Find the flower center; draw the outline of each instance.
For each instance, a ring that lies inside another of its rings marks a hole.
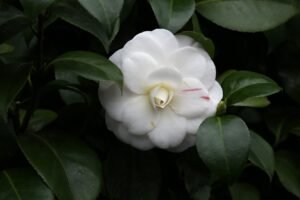
[[[170,88],[160,85],[158,85],[151,90],[150,95],[150,100],[152,104],[153,108],[159,108],[163,109],[164,108],[169,104],[172,99],[174,95],[174,93]]]

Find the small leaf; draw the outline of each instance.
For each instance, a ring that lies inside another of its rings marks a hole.
[[[211,40],[203,35],[202,33],[198,32],[189,31],[185,31],[179,34],[184,35],[185,35],[190,37],[197,41],[208,53],[212,59],[214,56],[215,48],[213,43],[212,40]]]
[[[105,80],[109,80],[117,82],[121,85],[122,83],[122,74],[118,67],[116,66],[110,61],[104,57],[95,53],[82,51],[75,51],[73,52],[69,52],[62,55],[53,61],[52,60],[51,64],[55,65],[56,69],[62,71],[74,73],[83,77],[90,80],[96,81]]]
[[[268,101],[263,99],[256,99],[258,98],[265,97],[278,92],[282,89],[273,81],[273,80],[261,74],[253,72],[245,71],[238,71],[234,72],[230,72],[224,79],[221,84],[223,89],[225,99],[228,106],[241,106],[244,104],[253,107],[260,107],[267,104]]]
[[[39,135],[33,134],[26,136],[19,137],[18,142],[21,149],[29,162],[60,200],[85,200],[96,199],[96,198],[100,191],[101,185],[101,165],[97,156],[95,153],[79,140],[69,135],[65,135],[61,133],[55,134],[47,134]]]
[[[21,3],[23,7],[26,14],[33,18],[37,17],[40,13],[44,12],[47,8],[55,2],[55,0],[37,0],[39,1],[33,0],[20,0]]]
[[[184,152],[178,163],[179,167],[180,170],[183,175],[184,182],[187,190],[192,200],[208,200],[210,197],[211,188],[210,185],[210,173],[201,161],[198,156],[195,147]]]
[[[26,82],[31,69],[31,67],[27,65],[0,65],[0,116],[6,118],[6,114],[8,110],[9,107],[25,84]]]
[[[234,106],[253,107],[258,108],[260,108],[265,107],[269,105],[270,105],[270,101],[265,97],[254,97],[252,98],[245,99],[245,100],[234,104]]]
[[[54,200],[55,198],[51,190],[46,187],[43,182],[37,174],[32,169],[20,168],[15,169],[5,170],[0,173],[0,200],[24,200],[28,199],[33,200]]]
[[[195,8],[195,4],[194,0],[184,0],[186,1],[178,0],[149,0],[149,2],[151,6],[157,20],[160,26],[161,27],[169,30],[173,32],[174,33],[176,32],[184,26],[192,16],[194,12]]]
[[[154,153],[150,151],[139,151],[128,146],[118,143],[110,149],[107,159],[105,163],[104,173],[106,182],[106,186],[109,194],[110,199],[119,200],[154,200],[158,199],[160,189],[161,179],[160,168],[159,164],[158,159]]]
[[[0,44],[5,41],[7,40],[16,34],[22,31],[26,28],[31,24],[30,19],[23,15],[23,13],[15,8],[6,4],[1,2],[0,5]]]
[[[2,44],[0,44],[0,55],[3,54],[9,53],[13,51],[14,49],[14,47],[8,44],[4,43]]]
[[[114,35],[118,32],[120,23],[120,19],[121,11],[123,6],[124,0],[78,0],[81,5],[94,17],[97,19],[100,24],[102,24],[106,31],[107,31],[108,35]]]
[[[197,133],[197,140],[196,144],[198,153],[201,158],[206,164],[209,169],[214,173],[220,177],[225,179],[231,183],[241,172],[247,159],[250,146],[250,134],[248,129],[244,121],[239,118],[235,116],[223,116],[221,117],[213,117],[209,118],[202,123]]]
[[[237,183],[230,187],[230,191],[232,199],[233,200],[260,200],[260,196],[259,192],[256,187],[247,183]]]
[[[80,5],[78,1],[70,0],[59,0],[61,1],[56,1],[51,8],[52,12],[54,12],[57,16],[71,24],[79,28],[88,32],[94,36],[101,41],[106,51],[108,52],[109,50],[110,45],[112,41],[116,35],[116,32],[111,33],[111,35],[109,35],[105,28],[96,18],[91,15]],[[115,31],[118,31],[118,28],[114,28]],[[116,27],[120,26],[118,25],[120,24],[116,23]]]
[[[41,130],[46,126],[52,122],[57,118],[57,114],[54,111],[42,109],[37,109],[39,110],[35,110],[29,122],[28,129],[29,132],[37,132]]]
[[[300,198],[300,161],[300,156],[296,155],[293,153],[285,151],[279,151],[281,152],[276,152],[275,156],[276,160],[276,172],[284,188],[299,198]]]
[[[234,30],[238,31],[247,32],[252,32],[263,31],[268,30],[277,26],[285,22],[292,17],[299,13],[299,2],[296,0],[263,0],[265,1],[257,0],[232,0],[228,1],[222,0],[204,0],[197,3],[197,11],[202,15],[213,22],[223,27]]]
[[[274,153],[272,148],[269,143],[266,142],[262,137],[257,134],[253,132],[251,134],[251,144],[249,158],[250,162],[252,163],[267,173],[271,181],[274,171]]]

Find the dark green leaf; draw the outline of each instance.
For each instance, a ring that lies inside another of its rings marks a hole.
[[[258,190],[252,185],[245,183],[237,183],[230,187],[230,191],[232,199],[233,200],[260,200],[260,195]]]
[[[293,153],[285,151],[279,151],[281,152],[276,152],[275,156],[276,160],[276,172],[280,180],[280,181],[285,188],[287,190],[299,198],[300,198],[300,156],[296,155]]]
[[[28,126],[28,131],[31,132],[37,132],[41,130],[46,126],[52,122],[57,118],[57,114],[54,111],[42,109],[38,109],[37,111],[36,109],[30,119]],[[23,117],[25,114],[24,112],[24,114]]]
[[[227,105],[240,106],[244,104],[253,107],[260,107],[268,104],[268,101],[263,99],[256,99],[259,97],[265,97],[272,94],[279,92],[280,88],[274,81],[267,77],[261,74],[253,72],[247,71],[237,71],[235,72],[230,72],[223,80],[221,84],[223,89],[224,95]]]
[[[21,0],[20,1],[24,9],[25,13],[29,16],[33,17],[33,18],[38,16],[39,14],[44,12],[49,6],[55,2],[55,0]]]
[[[52,192],[45,186],[43,182],[37,174],[31,169],[26,169],[21,168],[17,169],[5,170],[0,173],[0,200],[54,200],[55,198]]]
[[[251,144],[249,158],[250,162],[252,163],[267,173],[271,180],[274,172],[274,153],[272,148],[269,143],[266,142],[262,137],[257,134],[253,132],[251,134]]]
[[[27,65],[0,65],[0,116],[2,116],[5,118],[9,107],[25,84],[27,80],[31,68]]]
[[[80,5],[78,1],[68,0],[59,0],[61,1],[56,1],[56,2],[52,7],[53,12],[58,16],[69,23],[92,34],[93,35],[101,41],[103,45],[107,52],[109,51],[109,47],[112,41],[116,35],[116,32],[112,32],[110,36],[106,30],[106,28],[103,24],[99,23],[99,22],[96,18],[91,15]],[[115,28],[114,26],[113,30],[118,31],[118,28],[119,24],[115,22]]]
[[[116,66],[110,61],[104,57],[95,53],[90,52],[78,51],[69,52],[62,55],[50,63],[55,65],[56,69],[63,71],[67,73],[74,73],[83,77],[87,79],[96,81],[105,80],[111,80],[116,82],[122,85],[122,74],[118,67]]]
[[[30,20],[21,12],[15,8],[3,3],[0,3],[0,43],[4,42],[5,41],[26,28],[30,25]]]
[[[195,148],[193,148],[189,150],[185,152],[184,152],[178,163],[179,167],[180,170],[183,175],[184,182],[187,190],[192,200],[208,200],[210,197],[211,188],[210,185],[210,173],[201,161],[198,156]]]
[[[245,100],[234,104],[235,106],[252,107],[259,108],[268,106],[270,103],[270,101],[266,98],[268,97],[255,97],[246,99]]]
[[[299,2],[296,0],[263,0],[265,1],[257,0],[213,0],[215,1],[208,0],[204,0],[197,3],[197,11],[202,15],[213,22],[223,27],[234,30],[247,32],[251,32],[264,31],[275,27],[285,22],[292,17],[299,13]]]
[[[248,153],[250,148],[250,134],[248,129],[245,123],[239,118],[235,116],[224,116],[220,117],[213,117],[209,118],[202,123],[197,133],[197,142],[196,142],[198,153],[199,155],[206,164],[211,171],[221,177],[226,179],[230,182],[234,180],[241,172],[248,157]]]
[[[121,21],[123,21],[127,18],[131,11],[133,7],[136,2],[136,0],[124,0],[123,9],[122,7],[121,16]]]
[[[192,38],[198,42],[199,42],[200,45],[207,51],[210,56],[211,57],[213,58],[214,57],[214,53],[215,49],[213,42],[208,38],[203,35],[202,33],[198,32],[189,31],[185,31],[181,33],[180,34],[188,36]]]
[[[101,165],[97,156],[95,153],[79,140],[69,135],[64,135],[60,133],[55,134],[48,134],[38,135],[34,134],[27,136],[20,137],[18,140],[19,145],[29,162],[52,190],[60,200],[87,200],[96,199],[96,198],[100,191],[101,185]]]
[[[8,44],[4,43],[2,44],[0,44],[0,54],[4,54],[12,52],[14,49],[14,47]]]
[[[161,27],[169,30],[175,33],[176,32],[184,26],[192,16],[194,12],[195,8],[195,1],[193,0],[184,0],[186,1],[178,0],[149,0],[149,2],[151,6],[157,20],[160,26]]]
[[[105,170],[104,174],[105,176],[106,184],[110,199],[119,200],[154,200],[158,199],[160,189],[161,179],[160,168],[158,160],[154,153],[150,151],[146,152],[136,150],[127,146],[118,143],[117,145],[113,145],[108,155],[108,158],[105,164]]]
[[[78,0],[81,5],[94,17],[97,19],[99,23],[103,25],[103,26],[107,32],[107,33],[113,37],[115,36],[119,29],[120,21],[120,16],[124,1],[125,0]]]
[[[15,155],[18,151],[18,147],[16,141],[15,136],[12,130],[10,130],[8,126],[2,118],[1,116],[0,119],[0,167],[6,166],[8,160],[14,157]]]

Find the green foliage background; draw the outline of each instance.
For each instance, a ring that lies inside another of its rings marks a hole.
[[[300,107],[300,0],[72,0],[1,0],[0,8],[0,200],[88,200],[101,199],[124,200],[189,200],[219,200],[300,199]],[[159,27],[167,29],[176,34],[188,35],[203,45],[216,64],[218,80],[224,91],[224,98],[219,105],[217,116],[207,119],[198,130],[196,146],[181,153],[172,153],[157,149],[145,152],[137,150],[120,142],[105,128],[104,111],[99,102],[97,93],[99,80],[113,80],[122,86],[122,73],[107,58],[135,35],[146,30],[152,30]]]

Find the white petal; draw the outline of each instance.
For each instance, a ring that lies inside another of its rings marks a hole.
[[[135,52],[137,53],[130,54],[125,58],[122,66],[122,70],[124,78],[124,84],[133,92],[139,94],[141,94],[145,93],[146,87],[146,78],[150,73],[156,69],[158,65],[157,63],[152,57],[145,53],[139,52]]]
[[[123,49],[123,58],[126,58],[129,54],[138,52],[143,53],[145,53],[152,57],[156,61],[161,63],[164,62],[165,58],[165,52],[161,45],[150,31],[145,31],[135,36],[133,39],[126,43]]]
[[[130,133],[138,135],[143,135],[149,132],[154,129],[155,125],[156,126],[159,119],[159,113],[154,110],[151,105],[149,101],[149,97],[147,96],[137,96],[129,101],[124,109],[123,115],[122,117],[122,121],[127,128]]]
[[[211,60],[206,52],[202,49],[191,47],[185,47],[178,49],[171,53],[168,59],[170,63],[178,69],[182,73],[184,77],[191,77],[199,79],[206,87],[206,88],[210,88],[214,82],[215,80],[216,74],[216,70],[214,64]]]
[[[115,65],[121,69],[122,63],[122,59],[123,59],[122,55],[123,49],[118,49],[120,50],[117,50],[114,54],[110,56],[109,60],[113,62]]]
[[[216,80],[214,84],[212,87],[209,91],[210,96],[213,102],[215,102],[215,104],[217,104],[222,100],[223,96],[223,91],[220,85]]]
[[[172,51],[177,48],[178,48],[178,44],[177,39],[172,32],[169,31],[165,29],[156,29],[151,32],[151,33],[156,41],[160,44],[164,51],[164,52],[168,52]]]
[[[190,147],[194,146],[196,141],[196,136],[194,135],[187,135],[183,141],[182,143],[177,146],[173,148],[168,149],[169,151],[174,152],[181,152],[189,148]]]
[[[200,117],[191,119],[187,119],[186,129],[187,133],[191,134],[193,135],[194,133],[195,135],[203,121],[208,117],[206,116],[202,116]]]
[[[184,84],[180,91],[179,91],[175,94],[171,103],[170,104],[171,107],[174,112],[185,117],[193,118],[202,116],[204,115],[205,117],[206,112],[212,104],[208,93],[204,86],[201,83],[201,82],[196,79],[184,79]]]
[[[158,123],[157,127],[152,131],[148,134],[150,139],[154,144],[160,148],[166,149],[174,147],[181,143],[185,137],[186,133],[185,129],[186,125],[186,121],[185,118],[178,116],[169,109],[165,108],[161,113],[160,121]]]
[[[151,73],[147,78],[147,83],[148,87],[152,87],[158,84],[163,84],[164,86],[171,87],[169,88],[175,90],[181,85],[182,81],[182,77],[178,70],[174,68],[168,67],[164,67],[159,69],[158,69]]]
[[[128,100],[133,97],[133,94],[131,93],[126,89],[121,90],[119,86],[115,84],[112,84],[112,85],[104,89],[104,91],[102,87],[99,87],[99,98],[102,105],[105,109],[108,114],[114,119],[120,121],[121,121],[123,111]]]
[[[192,47],[190,46],[194,47],[201,48],[201,47],[200,43],[196,41],[190,37],[183,35],[176,35],[176,37],[178,45],[179,48],[188,46]]]

